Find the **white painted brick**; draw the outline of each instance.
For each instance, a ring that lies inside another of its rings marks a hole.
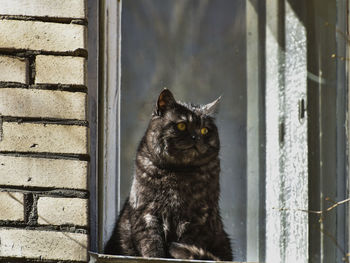
[[[50,17],[80,18],[81,19],[85,18],[85,0],[9,0],[0,0],[0,15],[22,15],[27,16]]]
[[[8,229],[4,228],[0,230],[0,236],[1,240],[0,247],[0,257],[14,257],[20,258],[25,257],[29,259],[50,260],[66,260],[87,261],[88,239],[87,235],[83,234],[52,231],[43,231],[19,229]]]
[[[49,51],[74,51],[78,49],[86,49],[85,41],[86,27],[82,25],[72,24],[51,23],[34,21],[10,20],[0,20],[0,28],[1,36],[7,36],[5,37],[0,37],[0,48],[19,49],[42,50]]]
[[[48,159],[42,158],[18,157],[0,155],[0,185],[17,186],[46,187],[50,187],[72,189],[87,189],[87,184],[88,162],[86,161],[70,160]]]
[[[40,224],[57,225],[70,224],[83,226],[87,226],[88,216],[87,217],[88,207],[88,200],[84,199],[76,198],[62,198],[44,197],[40,197],[37,204],[38,212],[38,223]]]
[[[0,81],[15,82],[17,82],[27,84],[28,82],[28,75],[27,71],[28,65],[28,61],[25,59],[18,58],[14,57],[4,56],[0,56]]]
[[[0,143],[0,151],[36,152],[70,153],[81,154],[87,154],[87,128],[82,126],[68,125],[42,124],[30,123],[26,123],[4,122],[2,126],[2,137]]]
[[[73,119],[86,120],[86,94],[78,92],[73,93],[71,92],[46,90],[12,88],[2,88],[0,91],[0,115],[7,116],[34,117],[45,117],[54,118]]]
[[[36,72],[35,83],[39,84],[46,83],[75,84],[86,85],[86,62],[85,58],[80,57],[60,56],[50,56],[40,55],[36,57]]]
[[[0,220],[6,220],[23,221],[24,219],[23,195],[22,193],[10,192],[0,192]]]

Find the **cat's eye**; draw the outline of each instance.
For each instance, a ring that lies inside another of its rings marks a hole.
[[[208,129],[205,127],[201,129],[201,133],[202,135],[206,135],[208,133]]]
[[[186,124],[183,122],[181,122],[177,124],[177,129],[181,131],[187,130],[186,129]]]

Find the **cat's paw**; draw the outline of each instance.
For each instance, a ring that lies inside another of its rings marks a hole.
[[[180,259],[192,259],[211,260],[220,261],[220,259],[208,251],[205,250],[194,245],[190,245],[174,242],[172,242],[169,247],[169,253],[173,258]]]

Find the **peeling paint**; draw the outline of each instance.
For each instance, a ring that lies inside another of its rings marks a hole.
[[[306,101],[307,76],[306,31],[303,25],[287,2],[285,0],[285,14],[283,23],[277,19],[279,11],[277,5],[270,11],[274,21],[268,21],[266,51],[267,86],[266,97],[266,122],[267,126],[266,135],[266,210],[266,262],[279,262],[283,263],[290,262],[308,262],[308,214],[299,209],[308,210],[308,177],[307,168],[308,164],[307,145],[307,116],[304,112],[305,104],[303,109],[300,109],[300,100]],[[285,26],[282,31],[284,35],[280,35],[281,23]],[[279,43],[279,38],[283,38],[284,46]]]

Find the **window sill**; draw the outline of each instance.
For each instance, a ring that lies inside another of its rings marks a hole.
[[[214,261],[192,260],[171,259],[161,258],[144,258],[140,257],[122,256],[109,255],[103,254],[99,254],[91,252],[89,252],[89,254],[90,258],[89,263],[181,263],[189,263],[212,262],[216,262]],[[247,262],[242,262],[234,261],[234,263],[249,263]],[[220,263],[224,263],[229,261],[220,261]],[[252,263],[254,262],[249,262]]]

